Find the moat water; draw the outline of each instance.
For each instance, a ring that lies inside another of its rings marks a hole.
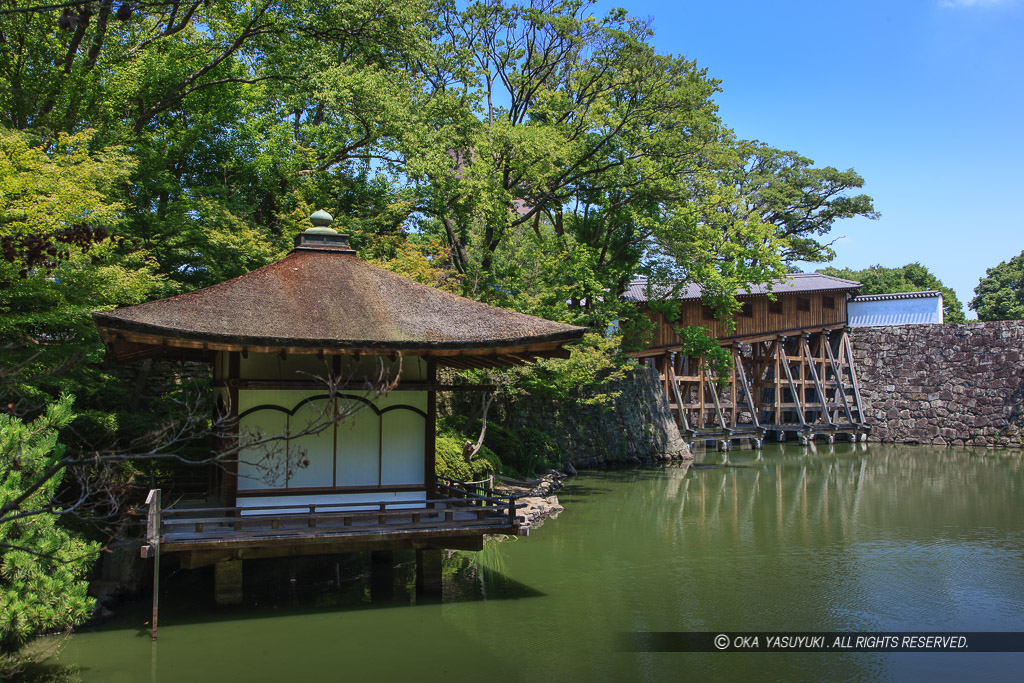
[[[676,653],[623,651],[623,633],[733,631],[942,631],[1024,631],[1024,460],[1019,452],[853,444],[809,447],[770,445],[764,451],[698,455],[695,465],[580,474],[558,495],[567,510],[525,538],[489,542],[481,553],[455,553],[446,559],[442,601],[416,601],[412,557],[396,554],[393,585],[373,584],[367,557],[246,563],[246,605],[218,610],[212,603],[212,571],[167,571],[163,580],[159,642],[149,640],[149,599],[118,607],[115,620],[73,636],[29,679],[43,681],[423,681],[816,680],[1019,680],[1024,653]]]

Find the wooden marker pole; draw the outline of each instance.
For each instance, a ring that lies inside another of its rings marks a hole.
[[[153,641],[157,641],[159,600],[160,543],[161,489],[152,489],[146,500],[148,506],[147,523],[147,542],[154,557],[153,596],[151,624],[151,636]]]

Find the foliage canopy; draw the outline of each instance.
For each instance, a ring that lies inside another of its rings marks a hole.
[[[970,303],[970,308],[976,311],[980,321],[1024,319],[1024,251],[1022,253],[987,270],[986,275],[975,289],[975,296]]]
[[[866,295],[935,290],[942,292],[944,323],[962,323],[966,320],[962,305],[953,290],[946,286],[924,266],[919,263],[913,263],[897,268],[889,268],[876,265],[862,270],[840,269],[831,267],[823,268],[819,272],[828,275],[861,282],[860,294]]]

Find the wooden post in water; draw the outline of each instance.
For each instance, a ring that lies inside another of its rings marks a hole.
[[[147,521],[147,538],[148,548],[152,550],[154,561],[153,588],[153,597],[151,623],[151,636],[153,641],[157,641],[159,600],[160,543],[161,489],[152,489],[146,500],[148,506]]]
[[[371,602],[380,603],[393,601],[395,596],[394,585],[395,581],[394,568],[395,562],[394,551],[388,550],[376,550],[371,552],[370,588]]]
[[[442,550],[434,548],[418,548],[416,552],[416,588],[417,602],[430,599],[441,600],[443,589],[443,559]]]

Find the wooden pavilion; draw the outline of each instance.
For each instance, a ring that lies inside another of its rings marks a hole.
[[[795,273],[766,285],[757,285],[736,294],[742,308],[734,315],[732,328],[716,317],[714,311],[701,301],[701,288],[691,285],[672,297],[679,302],[679,318],[671,322],[648,305],[660,295],[644,277],[632,281],[624,297],[640,305],[656,327],[652,339],[645,349],[630,354],[659,369],[666,396],[685,438],[692,442],[715,441],[720,449],[727,449],[734,440],[749,439],[758,448],[769,431],[780,441],[792,433],[802,443],[819,436],[832,442],[838,433],[861,439],[867,432],[848,330],[847,302],[861,283],[814,273]],[[678,330],[691,325],[702,326],[731,352],[733,363],[729,377],[716,377],[703,359],[684,355]]]
[[[167,356],[202,360],[212,364],[216,405],[225,454],[214,508],[162,508],[159,491],[151,492],[148,538],[151,550],[180,553],[183,567],[216,566],[218,602],[241,600],[241,559],[416,548],[425,581],[440,583],[439,548],[480,549],[484,534],[520,532],[515,499],[435,477],[436,392],[458,388],[438,384],[437,368],[486,368],[522,364],[538,358],[569,357],[564,345],[581,339],[584,329],[485,305],[417,283],[359,260],[345,237],[329,227],[331,215],[318,211],[311,219],[315,226],[296,237],[294,250],[282,260],[236,278],[191,293],[92,315],[109,353],[120,362]]]

